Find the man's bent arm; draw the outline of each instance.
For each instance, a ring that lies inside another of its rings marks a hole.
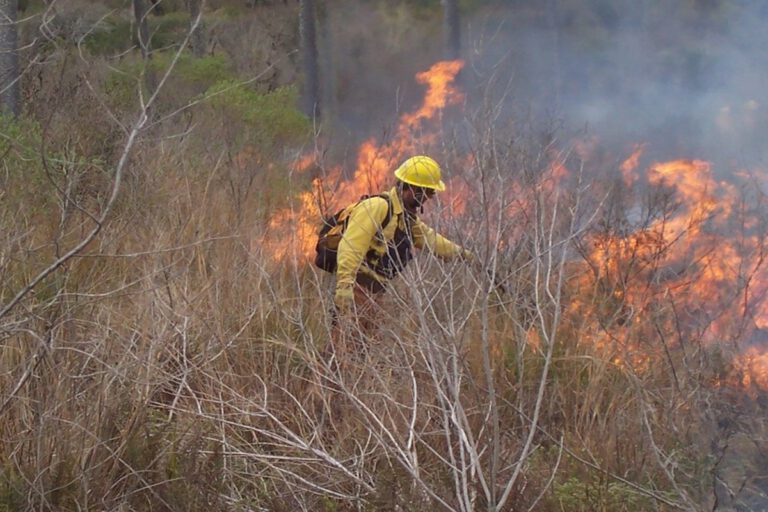
[[[342,290],[351,292],[354,286],[356,275],[369,249],[375,236],[386,216],[388,208],[387,200],[379,197],[374,197],[360,203],[352,212],[347,221],[347,226],[339,245],[337,259],[337,270],[336,293]]]

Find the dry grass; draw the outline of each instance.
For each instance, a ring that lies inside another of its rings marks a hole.
[[[656,297],[642,315],[627,310],[617,288],[650,289],[663,278],[664,267],[633,273],[638,261],[624,261],[614,276],[599,274],[581,258],[605,215],[609,193],[577,173],[559,183],[546,151],[530,139],[506,146],[483,129],[471,144],[475,162],[465,177],[475,198],[463,218],[441,224],[451,235],[471,243],[481,262],[470,268],[421,256],[388,293],[376,332],[353,332],[361,348],[337,366],[327,358],[330,279],[299,258],[275,261],[265,240],[290,236],[267,230],[268,216],[298,189],[283,179],[292,163],[279,148],[249,148],[234,140],[210,141],[209,131],[184,132],[193,123],[181,117],[142,130],[126,161],[124,180],[103,230],[74,257],[65,261],[0,318],[0,506],[15,510],[634,510],[700,510],[759,501],[758,456],[743,471],[737,467],[752,447],[765,451],[764,405],[724,383],[728,374],[729,348],[711,349],[698,330],[680,324],[683,295]],[[109,150],[98,150],[98,137],[84,129],[65,134],[63,105],[39,139],[55,157],[43,168],[38,146],[16,133],[3,163],[0,199],[13,207],[0,210],[0,296],[3,306],[57,258],[82,241],[105,206],[125,139],[111,131]],[[201,127],[209,129],[224,121],[202,107]],[[451,140],[442,140],[442,161],[462,153]],[[105,111],[91,110],[91,126],[109,124]],[[87,153],[93,160],[57,158]]]
[[[713,486],[701,484],[702,475],[714,476],[708,443],[718,438],[713,418],[704,407],[720,402],[718,389],[707,385],[704,353],[665,352],[652,339],[639,351],[654,364],[637,368],[610,360],[589,341],[595,324],[583,315],[585,310],[600,310],[595,302],[573,315],[565,305],[569,268],[561,241],[573,235],[567,220],[551,225],[554,196],[529,188],[540,208],[532,213],[530,253],[498,254],[500,269],[518,267],[502,296],[491,290],[485,273],[421,258],[392,292],[378,331],[360,334],[365,349],[338,371],[319,356],[327,341],[328,279],[302,264],[277,264],[260,249],[259,204],[255,197],[235,211],[224,186],[183,164],[172,170],[165,159],[183,162],[183,153],[144,147],[140,151],[134,180],[152,183],[131,192],[135,199],[122,205],[97,241],[47,280],[3,320],[2,387],[3,501],[12,508],[57,509],[358,509],[475,509],[504,500],[504,510],[610,510],[624,499],[628,510],[694,508],[713,501]],[[31,229],[23,215],[4,218],[6,237]],[[4,243],[4,259],[17,261],[24,254],[17,244]],[[3,285],[6,294],[25,278],[21,275]],[[48,259],[41,254],[25,265],[39,266]],[[144,174],[158,168],[168,169],[159,176]],[[59,233],[48,224],[43,233]]]

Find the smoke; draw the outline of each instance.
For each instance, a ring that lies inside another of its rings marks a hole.
[[[759,1],[698,0],[694,2],[608,0],[513,0],[476,7],[462,17],[463,54],[468,63],[461,77],[470,109],[486,102],[490,82],[496,83],[491,100],[504,98],[503,113],[508,118],[524,118],[542,126],[555,122],[562,127],[562,139],[584,131],[599,138],[601,144],[617,152],[616,158],[627,156],[634,143],[647,143],[647,159],[697,158],[712,161],[717,173],[764,167],[768,156],[763,134],[768,126],[768,54],[763,50],[768,47],[768,9]],[[357,2],[354,8],[331,7],[328,17],[333,40],[333,69],[336,112],[350,133],[373,135],[397,121],[397,111],[419,102],[421,91],[412,77],[442,57],[439,9],[433,9],[431,17],[406,4],[377,10],[369,4]],[[361,25],[349,18],[367,21]]]
[[[560,118],[567,134],[585,129],[611,148],[624,148],[636,142],[646,143],[654,159],[697,158],[712,161],[717,169],[764,166],[767,154],[762,134],[768,126],[768,100],[765,85],[768,81],[766,8],[756,2],[709,2],[707,6],[657,1],[608,3],[597,1],[559,2],[573,7],[522,21],[513,6],[476,21],[481,33],[491,33],[495,22],[502,32],[477,59],[478,67],[507,66],[516,88],[512,102],[528,106],[540,122],[552,116]]]

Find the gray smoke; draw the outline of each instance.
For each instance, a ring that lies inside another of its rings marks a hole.
[[[743,168],[765,167],[768,159],[765,141],[768,118],[768,1],[699,0],[692,2],[672,2],[665,0],[511,0],[504,2],[476,2],[471,18],[463,17],[463,53],[468,64],[460,79],[468,95],[468,109],[481,105],[492,81],[494,101],[504,97],[504,116],[545,126],[555,120],[561,127],[561,140],[587,130],[620,157],[627,155],[633,143],[647,143],[646,161],[692,158],[712,161],[719,174]],[[327,17],[332,31],[333,69],[336,109],[347,129],[358,136],[376,135],[396,123],[398,109],[405,112],[419,103],[423,89],[414,82],[413,76],[441,58],[440,19],[410,17],[403,7],[377,10],[360,1],[352,6],[331,7]],[[367,20],[364,28],[347,19],[348,15]]]
[[[764,166],[768,153],[764,142],[768,119],[768,2],[700,2],[698,9],[684,2],[601,2],[597,0],[562,4],[577,5],[570,10],[559,10],[555,15],[522,23],[513,6],[480,23],[483,32],[490,33],[495,22],[501,28],[497,46],[490,42],[487,54],[478,56],[479,67],[490,66],[496,58],[498,67],[508,66],[515,88],[513,102],[529,106],[535,119],[544,120],[553,116],[561,119],[566,133],[586,130],[599,137],[605,146],[619,150],[639,141],[645,143],[653,159],[694,158],[712,161],[721,173],[727,168]]]

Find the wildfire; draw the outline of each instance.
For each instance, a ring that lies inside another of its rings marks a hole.
[[[269,253],[275,261],[282,262],[291,257],[309,258],[313,254],[317,229],[323,212],[332,212],[359,199],[361,195],[375,193],[383,189],[399,162],[412,155],[424,152],[424,148],[434,143],[439,135],[439,127],[429,125],[446,107],[463,102],[463,96],[454,86],[453,82],[464,64],[462,60],[437,62],[429,70],[416,74],[416,80],[428,87],[422,105],[413,112],[402,115],[394,139],[382,145],[374,139],[366,140],[359,149],[354,174],[352,180],[341,180],[342,168],[334,168],[323,178],[316,178],[313,182],[313,190],[298,194],[292,208],[278,211],[269,221],[270,231],[281,238],[267,241]],[[302,157],[295,167],[299,170],[311,167],[314,162],[314,155]],[[334,190],[327,191],[325,186],[338,184]],[[285,238],[288,233],[291,239]]]
[[[637,175],[636,171],[639,165],[640,158],[645,150],[645,144],[636,144],[631,155],[620,165],[620,169],[624,178],[625,185],[629,188],[634,184],[637,179]]]
[[[588,270],[573,278],[573,298],[566,313],[591,332],[579,336],[617,366],[639,372],[652,370],[655,356],[648,347],[648,340],[671,333],[664,343],[697,343],[703,346],[746,339],[762,329],[768,329],[768,277],[763,264],[767,246],[761,228],[766,224],[745,206],[735,184],[716,179],[711,163],[693,158],[654,163],[640,172],[645,144],[637,144],[619,167],[626,188],[645,187],[662,192],[642,217],[640,205],[627,205],[627,224],[592,236],[583,248]],[[425,152],[439,140],[439,124],[435,122],[446,108],[464,101],[454,82],[464,63],[460,61],[439,62],[415,77],[426,89],[423,103],[413,111],[402,115],[393,139],[384,143],[372,138],[363,142],[358,150],[353,179],[343,180],[342,168],[334,168],[313,180],[312,189],[294,197],[291,208],[276,212],[269,221],[270,232],[280,238],[264,244],[275,261],[282,262],[292,258],[304,260],[313,254],[316,232],[322,213],[332,212],[364,195],[383,190],[397,164],[408,156]],[[741,386],[768,390],[768,353],[753,347],[736,357],[733,367],[744,376],[737,379]],[[539,186],[542,192],[553,191],[571,178],[563,154],[552,150],[549,156],[549,169]],[[442,197],[449,215],[464,215],[470,191],[466,183],[451,179],[449,192]],[[590,138],[574,143],[574,152],[587,167],[597,152],[598,140]],[[294,171],[323,170],[311,155],[296,161]],[[517,198],[513,209],[519,209],[526,199],[519,183],[507,183],[511,196]],[[463,165],[475,166],[472,156],[466,156]]]
[[[447,106],[457,104],[463,101],[463,95],[452,86],[456,76],[463,67],[464,63],[460,60],[438,62],[427,71],[418,73],[416,77],[417,82],[428,86],[428,88],[422,107],[413,113],[402,115],[400,129],[400,136],[410,136],[412,131],[417,128],[421,121],[430,120]]]
[[[768,280],[763,265],[766,246],[757,221],[747,209],[733,184],[715,179],[710,163],[699,160],[676,160],[650,165],[645,176],[648,185],[668,190],[671,202],[650,216],[635,230],[607,231],[592,238],[587,259],[592,272],[580,278],[579,290],[593,298],[588,304],[575,301],[570,310],[580,316],[595,317],[596,325],[593,341],[602,352],[617,344],[637,348],[662,332],[676,333],[673,337],[681,343],[711,344],[749,339],[768,324]],[[746,387],[751,385],[768,390],[768,354],[753,348],[736,358],[735,365],[743,374],[740,384]],[[643,178],[637,171],[644,146],[636,146],[632,154],[620,167],[626,185],[633,185]]]
[[[295,163],[294,167],[297,171],[301,172],[305,172],[314,166],[316,161],[316,158],[314,154],[310,153],[303,156],[298,159]]]
[[[768,352],[762,352],[755,347],[750,347],[746,352],[736,357],[734,363],[736,370],[741,376],[741,380],[740,384],[746,389],[751,390],[755,387],[764,390],[768,390]]]

